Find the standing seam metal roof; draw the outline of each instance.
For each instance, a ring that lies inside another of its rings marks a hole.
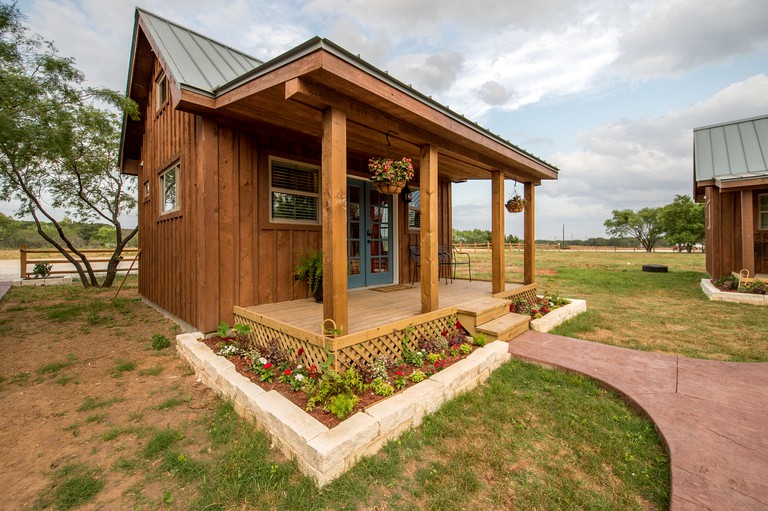
[[[167,70],[182,88],[192,89],[210,96],[214,95],[215,89],[260,66],[263,62],[248,55],[144,10],[136,8],[141,14],[141,18],[152,40],[162,48],[161,53],[169,69]]]
[[[696,182],[714,179],[735,180],[752,178],[768,174],[768,116],[764,116],[698,128],[694,129],[694,169]]]

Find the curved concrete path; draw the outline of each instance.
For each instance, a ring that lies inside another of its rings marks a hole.
[[[656,425],[667,446],[671,461],[671,496],[670,507],[671,511],[732,510],[768,510],[768,363],[735,363],[693,359],[671,355],[638,351],[530,331],[510,341],[510,353],[515,357],[587,375],[622,394],[648,415]]]

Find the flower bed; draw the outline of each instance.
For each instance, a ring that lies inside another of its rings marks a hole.
[[[240,374],[267,391],[274,390],[299,407],[305,410],[321,423],[330,428],[337,425],[348,416],[362,410],[382,399],[416,384],[467,357],[479,346],[484,345],[484,340],[468,338],[458,321],[452,331],[443,330],[441,335],[411,340],[410,330],[406,329],[402,345],[402,359],[394,360],[382,355],[366,363],[360,362],[343,371],[336,369],[332,354],[320,367],[306,360],[303,346],[292,352],[282,348],[276,340],[261,348],[255,347],[249,340],[250,328],[244,325],[235,325],[231,330],[225,323],[220,326],[219,335],[204,339],[205,344],[214,352],[230,361]]]

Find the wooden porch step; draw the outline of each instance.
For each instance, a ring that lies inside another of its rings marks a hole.
[[[508,300],[486,296],[469,301],[458,306],[457,315],[460,322],[467,329],[471,335],[477,334],[476,326],[483,324],[507,314],[509,310],[509,302]]]
[[[523,333],[529,329],[530,315],[525,315],[513,313],[508,313],[502,316],[485,323],[476,326],[477,331],[484,333],[489,337],[488,341],[495,340],[508,341]]]

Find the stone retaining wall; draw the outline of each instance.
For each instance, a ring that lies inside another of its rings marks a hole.
[[[435,411],[444,403],[461,393],[471,390],[487,379],[490,373],[510,358],[508,343],[497,341],[477,349],[466,358],[425,380],[355,414],[331,430],[275,391],[266,391],[238,373],[232,363],[216,354],[201,341],[202,333],[179,334],[176,339],[177,352],[194,370],[203,383],[225,399],[232,402],[238,414],[257,425],[271,435],[274,445],[289,457],[295,458],[302,472],[315,479],[320,486],[327,484],[353,466],[361,457],[377,453],[386,442],[396,438],[408,429],[420,425],[426,415]]]

